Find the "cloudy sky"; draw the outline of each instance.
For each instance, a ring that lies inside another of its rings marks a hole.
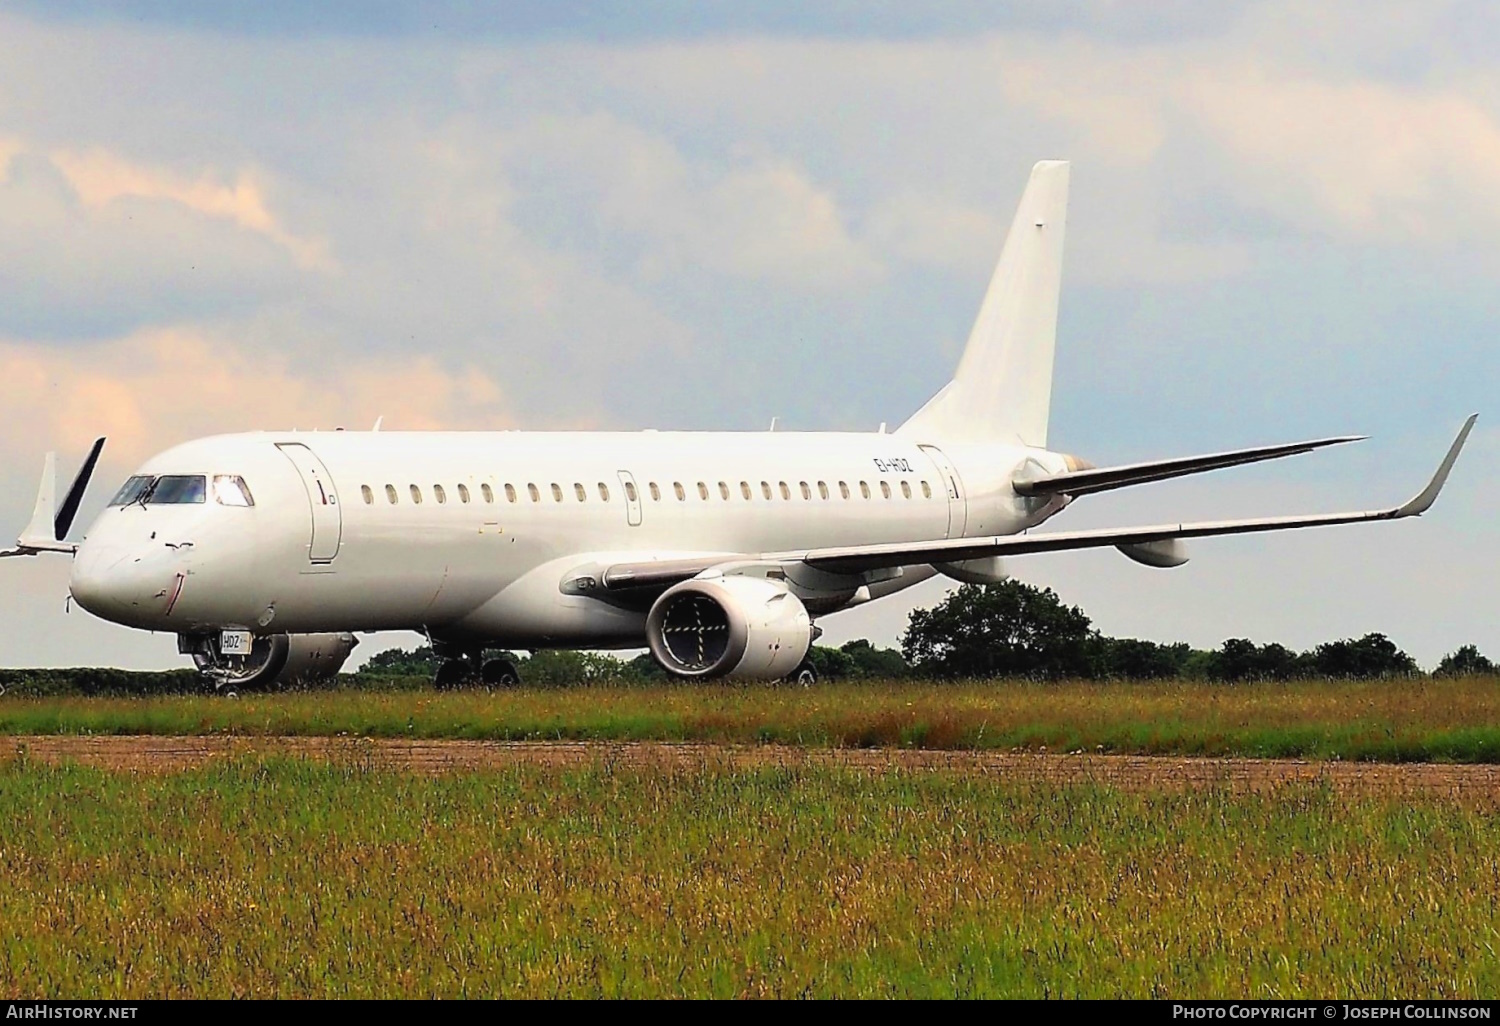
[[[97,433],[111,439],[85,521],[144,456],[190,436],[234,429],[364,426],[382,414],[388,427],[639,427],[868,429],[902,420],[950,376],[1031,163],[1059,156],[1075,161],[1051,442],[1102,463],[1356,431],[1371,441],[1294,461],[1082,501],[1056,524],[1072,527],[1385,505],[1419,489],[1466,413],[1482,421],[1439,506],[1420,522],[1197,543],[1186,568],[1153,572],[1109,551],[1017,559],[1016,576],[1053,587],[1110,633],[1212,645],[1231,635],[1300,645],[1382,630],[1428,665],[1466,641],[1500,658],[1500,406],[1500,61],[1500,7],[1478,3],[894,2],[338,3],[45,2],[0,6],[0,521],[19,527],[28,516],[44,451],[60,449],[66,475]],[[177,665],[174,643],[64,612],[65,558],[0,562],[0,665]],[[830,637],[894,642],[910,605],[942,597],[937,583],[825,622]]]

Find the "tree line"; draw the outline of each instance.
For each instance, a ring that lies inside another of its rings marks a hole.
[[[1259,644],[1244,638],[1230,638],[1214,650],[1103,635],[1080,607],[1065,605],[1052,590],[1010,580],[998,584],[961,586],[935,607],[913,610],[898,650],[875,647],[864,638],[835,647],[813,645],[809,657],[820,677],[827,679],[975,678],[1088,679],[1146,680],[1176,678],[1233,681],[1317,678],[1358,679],[1413,676],[1422,673],[1415,660],[1382,633],[1326,642],[1300,653],[1278,643]],[[602,653],[542,650],[525,659],[506,652],[528,684],[559,685],[580,682],[649,683],[665,679],[666,673],[646,654],[627,660]],[[430,676],[438,663],[429,648],[414,650],[391,649],[373,656],[360,671],[361,676]],[[1433,672],[1437,677],[1497,674],[1497,666],[1470,644],[1447,655]]]
[[[1357,679],[1418,675],[1422,672],[1414,659],[1381,632],[1323,643],[1300,653],[1278,643],[1258,644],[1245,638],[1230,638],[1213,650],[1196,649],[1186,643],[1164,644],[1145,640],[1109,637],[1096,630],[1081,607],[1065,605],[1053,591],[1012,580],[993,585],[963,585],[935,608],[913,610],[902,643],[902,654],[915,673],[938,677],[1000,677],[1114,679],[1188,678],[1227,681],[1318,678]],[[1471,644],[1448,654],[1433,672],[1439,676],[1495,674],[1498,668]]]

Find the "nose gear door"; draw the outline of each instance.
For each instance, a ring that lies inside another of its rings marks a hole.
[[[307,446],[301,443],[277,443],[277,446],[298,470],[308,497],[311,515],[310,539],[308,548],[309,560],[317,564],[330,564],[339,552],[342,530],[342,515],[334,482],[325,465]]]

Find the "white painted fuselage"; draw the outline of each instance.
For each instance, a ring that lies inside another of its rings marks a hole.
[[[70,586],[77,602],[101,617],[134,627],[184,634],[242,628],[263,632],[419,630],[450,641],[524,648],[552,646],[627,647],[645,644],[645,608],[567,591],[575,569],[603,564],[1012,534],[1041,522],[1063,503],[1022,498],[1011,485],[1018,472],[1053,473],[1068,469],[1067,456],[1012,444],[925,446],[895,435],[867,433],[646,433],[461,433],[333,432],[225,435],[193,441],[154,456],[136,472],[143,477],[202,476],[207,484],[200,502],[112,504],[92,523],[78,550]],[[930,565],[908,566],[835,607],[889,594],[933,575]],[[221,474],[242,477],[254,504],[224,505],[212,484]]]

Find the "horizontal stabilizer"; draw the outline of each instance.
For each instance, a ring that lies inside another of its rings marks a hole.
[[[1022,496],[1062,495],[1077,496],[1306,453],[1325,447],[1361,440],[1366,436],[1342,436],[1331,438],[1230,451],[1221,453],[1075,471],[1016,481],[1013,485],[1015,491]]]

